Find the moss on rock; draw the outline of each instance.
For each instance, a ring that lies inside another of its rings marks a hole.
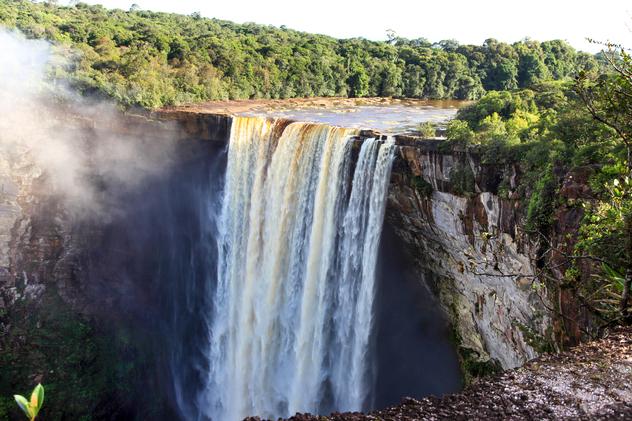
[[[2,323],[9,328],[0,336],[0,368],[0,396],[10,396],[15,393],[24,393],[40,382],[46,387],[46,402],[41,412],[41,419],[75,419],[114,418],[132,405],[132,397],[128,395],[142,359],[133,347],[124,350],[125,343],[120,336],[125,333],[119,329],[105,330],[90,319],[71,309],[52,288],[47,288],[38,303],[22,299],[15,303],[2,318]],[[0,420],[17,419],[21,416],[13,402],[0,399]]]

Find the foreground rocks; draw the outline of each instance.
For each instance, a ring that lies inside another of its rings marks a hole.
[[[581,345],[565,353],[544,355],[517,369],[507,371],[498,376],[479,381],[460,393],[439,398],[433,397],[418,400],[406,397],[399,405],[369,414],[350,413],[336,414],[325,417],[299,414],[289,419],[294,421],[323,420],[465,420],[480,419],[527,420],[592,419],[601,420],[632,419],[632,328],[614,330],[600,340]]]

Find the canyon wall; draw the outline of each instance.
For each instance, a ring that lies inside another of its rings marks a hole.
[[[82,267],[79,261],[86,245],[97,233],[94,228],[106,224],[108,218],[101,214],[113,209],[89,209],[90,215],[86,216],[84,210],[70,209],[68,205],[68,193],[54,183],[28,147],[0,143],[0,312],[19,300],[37,299],[46,288],[46,284],[54,284],[63,299],[78,309],[88,311],[84,293],[86,277],[81,274]],[[178,163],[195,158],[199,152],[191,143],[196,142],[206,142],[205,148],[223,149],[230,129],[230,118],[220,116],[203,119],[203,123],[183,117],[175,124],[168,118],[157,119],[143,115],[128,115],[119,118],[96,121],[81,117],[65,116],[63,121],[64,129],[71,131],[74,138],[80,139],[86,149],[94,148],[93,144],[102,140],[102,134],[127,139],[131,142],[143,140],[149,148],[154,144],[164,146],[165,141],[180,144],[172,159]],[[109,196],[107,206],[114,207],[121,198],[113,196],[122,194],[115,182],[105,180],[108,176],[98,167],[92,172],[81,173],[81,177],[91,183],[99,186],[101,195],[97,200]],[[125,157],[125,159],[142,161],[147,156]],[[86,229],[85,233],[78,233],[79,228]]]
[[[96,165],[80,177],[96,189],[94,199],[100,204],[88,210],[69,206],[68,196],[29,148],[0,142],[0,310],[0,420],[21,417],[10,395],[25,392],[39,381],[45,384],[49,398],[41,416],[51,419],[89,417],[104,419],[151,418],[159,414],[173,416],[169,409],[176,398],[174,390],[155,390],[163,399],[139,408],[133,401],[135,394],[150,383],[155,386],[168,384],[159,377],[170,377],[171,363],[179,364],[186,354],[186,349],[180,358],[171,358],[160,339],[167,331],[192,329],[196,326],[188,320],[168,320],[174,311],[165,295],[171,294],[187,295],[178,301],[193,306],[195,290],[166,291],[162,277],[188,275],[187,268],[175,268],[165,256],[179,254],[186,261],[195,240],[174,231],[185,225],[188,233],[201,233],[196,223],[202,218],[203,205],[190,205],[198,196],[203,202],[222,177],[221,157],[227,141],[230,119],[223,117],[204,128],[186,120],[174,122],[145,115],[128,115],[100,120],[74,116],[61,116],[59,122],[66,135],[87,151],[98,150],[98,143],[114,138],[137,143],[131,155],[123,157],[124,173],[132,178],[121,185],[119,179]],[[171,155],[155,160],[151,152],[159,148]],[[174,150],[164,146],[172,143],[178,146]],[[89,165],[93,158],[88,151]],[[141,168],[132,169],[136,162]]]
[[[516,168],[483,165],[477,156],[458,150],[441,150],[440,141],[414,141],[401,138],[398,158],[394,166],[388,204],[387,221],[407,245],[409,257],[415,262],[420,283],[425,282],[433,290],[452,323],[455,339],[466,375],[474,376],[520,365],[544,351],[549,343],[551,319],[545,286],[534,277],[534,252],[522,228],[521,200],[510,193],[516,186]],[[504,199],[498,195],[500,185],[506,186]]]
[[[469,378],[522,364],[549,347],[551,319],[546,288],[534,280],[534,251],[522,229],[521,198],[511,196],[516,182],[516,169],[482,164],[477,156],[458,150],[442,150],[439,142],[399,137],[388,197],[386,223],[403,243],[419,283],[429,287],[449,319],[465,375]],[[166,298],[151,291],[129,290],[128,280],[114,269],[135,264],[118,254],[125,245],[107,239],[107,223],[79,222],[66,208],[50,184],[46,173],[31,161],[27,149],[0,153],[0,342],[3,348],[3,366],[0,388],[6,394],[44,378],[48,383],[71,384],[74,390],[94,391],[91,406],[103,401],[124,402],[128,399],[112,389],[111,365],[121,360],[136,364],[145,351],[133,347],[116,331],[108,330],[101,321],[125,317],[116,310],[137,299],[148,307]],[[95,122],[80,120],[72,122],[88,141],[96,130],[109,131],[111,135],[175,140],[178,145],[178,168],[184,169],[206,158],[207,147],[220,153],[226,146],[232,119],[228,116],[166,111],[152,114],[132,115],[106,127]],[[154,370],[145,360],[137,367],[115,372],[117,381],[136,381]],[[152,247],[152,242],[165,242],[159,252],[172,253],[167,246],[173,234],[166,239],[151,235],[134,245],[140,249]],[[134,211],[136,226],[118,225],[115,230],[130,233],[147,218],[146,210]],[[140,191],[130,201],[138,210],[151,203],[161,207],[167,202],[141,199],[146,192]],[[137,308],[140,328],[152,330],[152,314]],[[59,352],[60,347],[77,350],[68,358],[51,357],[49,352]],[[120,408],[98,407],[98,411],[123,415],[129,408],[123,404]],[[181,185],[175,183],[159,194],[165,198],[180,191]],[[193,306],[195,291],[184,291],[186,305]],[[150,219],[159,225],[174,222],[152,214]],[[77,375],[68,381],[60,372],[76,370]],[[97,271],[89,269],[96,258],[104,261]],[[193,200],[192,190],[177,200]],[[0,412],[13,403],[0,401]],[[375,134],[363,131],[359,140]],[[151,278],[155,272],[140,272]],[[201,163],[198,171],[208,171]],[[28,372],[32,378],[19,378]],[[33,340],[40,341],[33,351]],[[108,353],[116,348],[116,356]]]

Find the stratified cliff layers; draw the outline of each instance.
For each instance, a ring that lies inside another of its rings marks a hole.
[[[416,142],[400,144],[388,196],[387,219],[408,247],[410,258],[414,260],[420,282],[428,283],[451,318],[466,374],[475,376],[521,365],[552,345],[547,330],[552,327],[549,298],[545,286],[536,275],[532,246],[522,227],[521,201],[519,197],[501,197],[498,186],[503,182],[510,190],[517,184],[517,168],[483,163],[476,154],[455,150],[440,151],[438,142]]]

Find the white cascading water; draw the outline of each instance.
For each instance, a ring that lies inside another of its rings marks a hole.
[[[306,412],[361,410],[367,406],[372,384],[370,355],[376,266],[387,191],[395,148],[393,140],[368,139],[363,142],[352,174],[355,131],[320,124],[279,122],[259,118],[239,117],[234,119],[230,139],[223,204],[219,225],[218,283],[213,298],[213,310],[210,316],[209,375],[201,407],[212,420],[236,420],[251,415],[272,418]]]

